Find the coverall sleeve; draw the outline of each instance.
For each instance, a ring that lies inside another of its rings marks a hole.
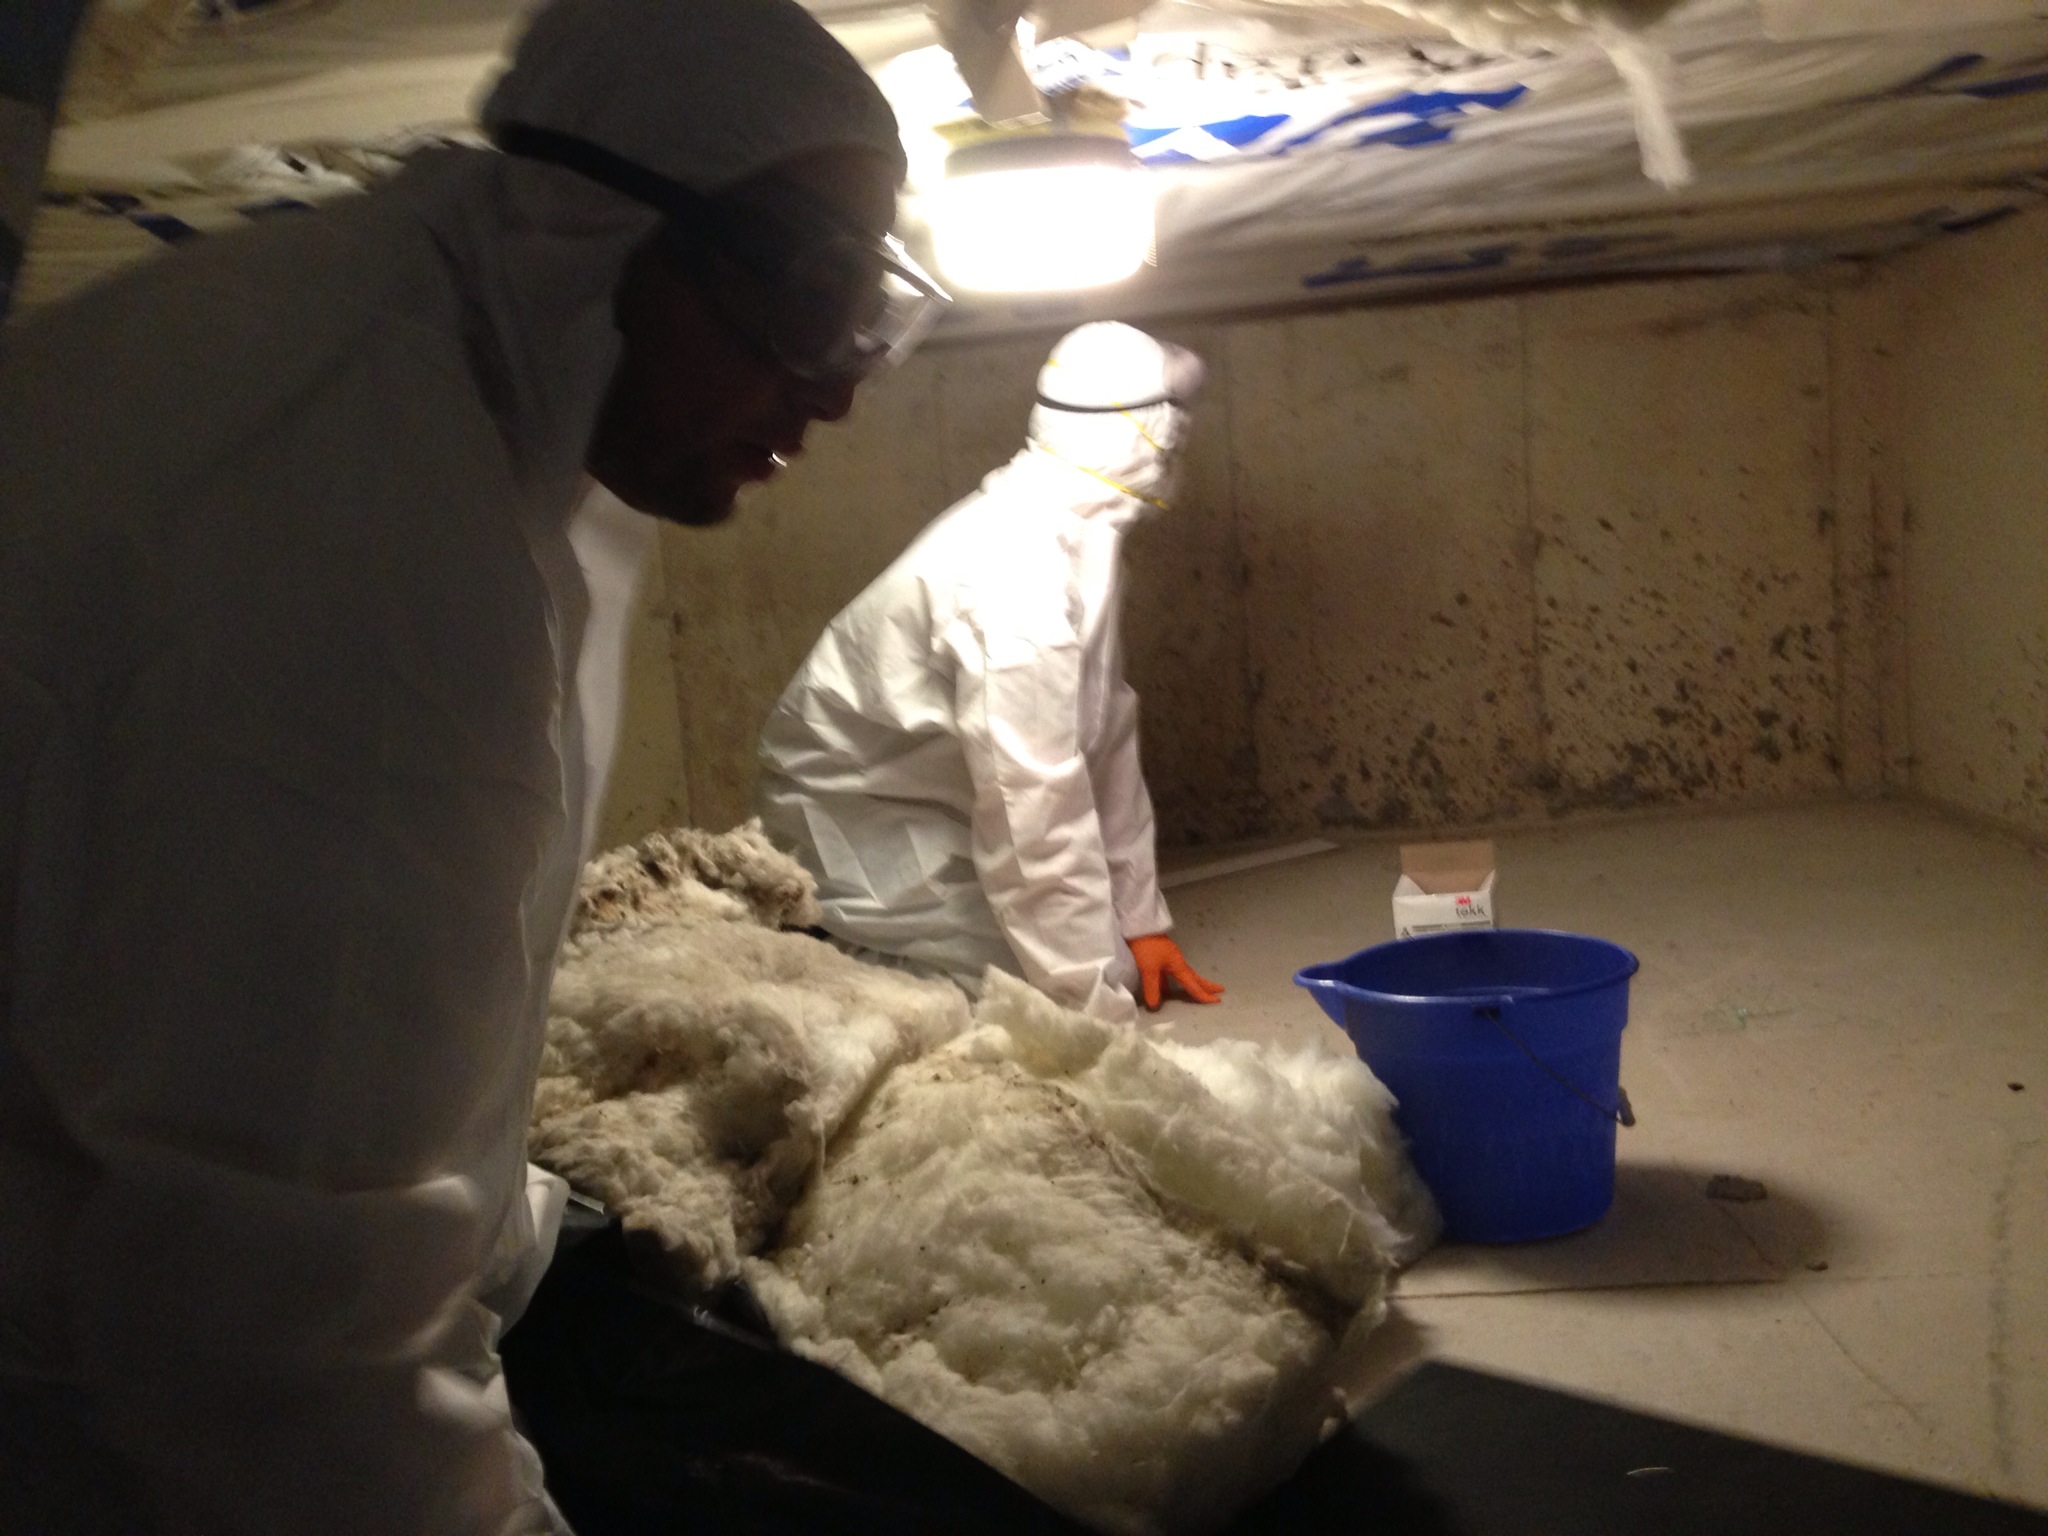
[[[1173,923],[1157,882],[1156,829],[1153,808],[1141,768],[1139,746],[1139,698],[1122,676],[1119,657],[1112,658],[1116,668],[1108,694],[1101,740],[1089,761],[1104,843],[1119,934],[1125,938],[1167,932]]]
[[[107,1436],[146,1478],[176,1531],[222,1536],[496,1536],[551,1528],[533,1462],[488,1371],[490,1318],[473,1294],[517,1179],[533,1066],[518,1023],[558,935],[532,931],[525,906],[542,848],[562,832],[560,769],[547,735],[557,686],[543,596],[528,551],[492,493],[453,472],[498,462],[481,442],[466,457],[439,441],[465,425],[440,415],[408,436],[397,405],[384,452],[361,464],[362,421],[314,399],[291,431],[225,465],[159,530],[134,578],[165,600],[141,622],[132,672],[76,738],[81,790],[66,858],[71,935],[42,1001],[17,1011],[17,1039],[43,1093],[96,1170],[65,1255],[73,1352]],[[435,381],[374,356],[336,388],[351,400],[416,402]]]
[[[1109,863],[1088,764],[1082,753],[1078,720],[1081,648],[1073,632],[1030,635],[1005,626],[998,621],[955,625],[957,723],[974,791],[971,844],[982,889],[1027,979],[1058,1002],[1112,1021],[1135,1021],[1135,1002],[1109,978],[1123,951],[1112,895]]]

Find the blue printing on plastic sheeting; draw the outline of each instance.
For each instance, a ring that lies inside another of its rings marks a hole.
[[[1399,277],[1436,275],[1485,270],[1504,266],[1519,247],[1513,242],[1433,256],[1418,257],[1386,267],[1375,267],[1370,257],[1344,258],[1325,270],[1303,276],[1302,287],[1313,289]]]
[[[283,213],[306,211],[313,211],[315,205],[302,199],[285,196],[280,196],[254,203],[238,206],[235,211],[248,219],[260,219]]]
[[[172,215],[159,213],[133,213],[128,219],[137,227],[169,244],[178,244],[197,237],[201,232],[185,221]]]
[[[1541,247],[1539,254],[1546,261],[1581,261],[1609,254],[1624,248],[1669,242],[1673,237],[1668,232],[1648,232],[1639,234],[1600,236],[1567,236],[1553,239]]]
[[[1931,68],[1884,93],[1889,96],[1904,97],[1926,92],[1938,83],[1984,62],[1984,54],[1969,52],[1951,56]]]
[[[1985,227],[2016,215],[2021,211],[2017,205],[2004,204],[1976,214],[1937,219],[1936,224],[1944,233],[1957,234]]]
[[[1501,111],[1527,95],[1528,86],[1517,84],[1500,90],[1484,92],[1413,92],[1354,108],[1273,147],[1272,153],[1281,154],[1316,143],[1339,128],[1377,118],[1407,116],[1411,121],[1390,126],[1352,141],[1352,147],[1380,144],[1409,148],[1449,141],[1454,137],[1458,122],[1475,106]],[[1290,121],[1290,114],[1245,114],[1235,118],[1195,124],[1136,126],[1126,128],[1127,141],[1138,151],[1191,126],[1233,149],[1248,150]],[[1203,159],[1173,148],[1142,156],[1151,165],[1201,164]]]
[[[1220,144],[1233,149],[1243,150],[1290,120],[1289,114],[1252,114],[1236,118],[1191,126]],[[1201,158],[1177,149],[1166,148],[1145,154],[1145,148],[1186,130],[1191,124],[1169,127],[1128,127],[1126,132],[1133,149],[1150,165],[1202,163]]]
[[[1364,136],[1354,141],[1355,148],[1376,144],[1389,144],[1399,147],[1414,147],[1452,140],[1453,130],[1450,125],[1425,120],[1412,123],[1378,133]]]
[[[237,17],[262,12],[287,0],[201,0],[197,8],[199,19],[212,22],[231,21]]]
[[[1289,114],[1249,114],[1233,119],[1201,124],[1203,130],[1213,137],[1233,147],[1241,148],[1255,141],[1289,120]]]
[[[2031,72],[1974,82],[1961,79],[1987,62],[1986,55],[1970,52],[1953,55],[1932,68],[1883,93],[1886,98],[1901,99],[1925,96],[1965,96],[1980,100],[1997,100],[2048,91],[2048,70],[2040,69],[2041,59],[2030,60],[2020,67]]]
[[[1443,91],[1413,92],[1351,109],[1273,147],[1275,155],[1313,145],[1342,128],[1378,117],[1407,116],[1411,121],[1352,139],[1350,147],[1388,145],[1399,148],[1417,148],[1454,140],[1459,122],[1475,108],[1503,111],[1526,95],[1530,87],[1520,83],[1497,91],[1475,92]],[[1982,53],[1958,53],[1880,94],[1890,98],[1938,95],[1994,100],[2048,91],[2048,71],[2034,69],[2028,73],[1974,83],[1959,79],[1988,62]],[[1126,133],[1133,147],[1141,149],[1191,125],[1235,149],[1248,149],[1290,120],[1287,114],[1247,114],[1237,118],[1208,123],[1128,128]],[[1203,159],[1177,150],[1165,150],[1145,158],[1152,164],[1201,164]]]
[[[1960,94],[1983,100],[1996,100],[2048,90],[2048,71],[1975,85],[1964,85],[1944,94]]]
[[[1508,108],[1529,92],[1525,84],[1517,84],[1498,91],[1469,93],[1455,91],[1411,92],[1387,100],[1352,109],[1278,147],[1282,153],[1315,143],[1336,129],[1374,117],[1402,115],[1416,119],[1415,123],[1360,139],[1358,144],[1384,142],[1406,147],[1450,140],[1457,122],[1474,106],[1497,111]],[[1426,130],[1426,136],[1418,136],[1417,130]]]

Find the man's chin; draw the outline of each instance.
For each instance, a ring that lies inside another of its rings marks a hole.
[[[729,519],[736,509],[737,488],[720,496],[671,500],[647,509],[655,516],[679,525],[697,527],[715,526]]]
[[[737,478],[707,477],[703,481],[626,487],[606,482],[606,488],[634,510],[683,526],[702,527],[714,526],[727,520],[735,512],[738,493],[744,482]]]

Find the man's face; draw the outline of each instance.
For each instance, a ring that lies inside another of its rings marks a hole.
[[[839,420],[850,409],[857,378],[804,379],[762,351],[758,339],[743,336],[695,277],[675,269],[650,246],[634,256],[621,280],[616,307],[623,348],[585,460],[590,473],[629,506],[674,522],[707,526],[728,517],[741,486],[771,477],[782,460],[799,453],[810,422]],[[773,200],[804,196],[863,233],[880,237],[893,222],[895,185],[892,167],[878,154],[851,148],[818,151],[789,161],[734,190],[732,197]]]

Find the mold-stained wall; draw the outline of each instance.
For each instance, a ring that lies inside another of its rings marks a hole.
[[[1548,719],[1546,809],[1653,801],[1800,797],[1839,788],[1841,764],[1825,292],[1771,280],[1573,291],[1531,308],[1528,319],[1529,511],[1538,546],[1534,566],[1542,695]]]
[[[1240,532],[1251,565],[1247,615],[1258,690],[1260,782],[1276,825],[1414,826],[1499,821],[1598,806],[1794,797],[1841,787],[1842,760],[1828,357],[1829,295],[1821,289],[1772,278],[1641,285],[1260,323],[1233,334]]]
[[[1137,530],[1127,550],[1129,668],[1145,702],[1144,750],[1165,841],[1209,841],[1327,827],[1426,827],[1545,817],[1588,806],[1739,802],[1881,787],[1903,723],[1878,667],[1892,635],[1879,426],[1867,354],[1882,344],[1881,303],[1845,272],[1811,280],[1772,276],[1661,282],[1173,328],[1212,365],[1175,511]],[[664,531],[690,809],[707,826],[745,814],[760,721],[824,623],[933,515],[1016,448],[1046,337],[931,350],[867,389],[847,424],[814,430],[812,452],[722,529]]]
[[[1543,760],[1525,451],[1522,311],[1515,301],[1498,300],[1265,321],[1240,327],[1231,338],[1236,509],[1248,566],[1246,595],[1260,789],[1276,825],[1396,825],[1489,820],[1516,813]]]
[[[1918,792],[2048,838],[2048,213],[2036,212],[1901,261],[1888,276],[1900,309],[1895,376],[1898,475],[1906,505],[1906,612],[1913,788]]]

